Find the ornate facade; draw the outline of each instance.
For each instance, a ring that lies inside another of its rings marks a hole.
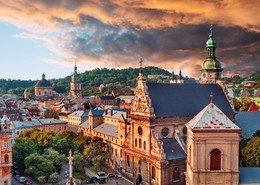
[[[11,176],[12,160],[12,145],[11,143],[12,133],[10,130],[10,120],[5,114],[1,120],[0,131],[0,184],[3,185],[11,185],[11,181],[12,175]]]
[[[214,98],[223,111],[228,117],[233,118],[233,110],[228,102],[222,89],[218,84],[159,84],[147,83],[141,68],[137,81],[137,84],[134,98],[129,113],[122,110],[90,110],[88,121],[81,124],[80,129],[84,135],[95,136],[103,138],[107,145],[108,158],[107,161],[110,166],[116,169],[133,181],[147,185],[153,184],[162,185],[176,185],[185,184],[186,158],[187,158],[186,139],[187,130],[185,126],[192,118],[208,104],[211,91],[215,94]]]

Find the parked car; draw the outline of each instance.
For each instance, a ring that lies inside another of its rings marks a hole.
[[[15,174],[17,175],[13,175],[16,180],[18,180],[20,176],[21,175]]]
[[[106,183],[107,175],[105,172],[101,171],[97,173],[98,174],[94,176],[96,177],[98,183]]]
[[[20,176],[18,180],[19,182],[24,183],[26,180],[26,178],[22,176]]]
[[[107,178],[115,178],[117,176],[115,174],[109,173],[107,174]]]
[[[91,177],[87,179],[86,182],[88,184],[92,184],[96,182],[97,182],[97,181],[96,177]]]

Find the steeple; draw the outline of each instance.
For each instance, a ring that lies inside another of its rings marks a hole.
[[[139,76],[143,76],[143,70],[142,66],[143,60],[141,57],[139,62],[140,64]]]
[[[207,56],[205,61],[203,62],[202,67],[200,71],[201,71],[200,83],[217,83],[217,81],[221,80],[221,73],[223,70],[223,69],[220,62],[216,59],[216,42],[214,38],[213,37],[213,29],[211,24],[210,29],[210,34],[208,39],[206,43],[207,52]]]
[[[77,68],[76,61],[75,59],[74,71],[71,77],[70,90],[70,96],[74,98],[79,97],[83,96],[82,95],[82,90],[80,81],[79,76],[77,72]]]
[[[42,80],[45,80],[45,74],[43,72],[42,76]]]
[[[216,42],[213,37],[212,24],[210,27],[210,33],[209,38],[206,43],[206,45],[208,52],[208,57],[216,58],[215,54],[216,46]]]
[[[77,71],[76,60],[75,60],[74,73],[74,75],[77,75]]]

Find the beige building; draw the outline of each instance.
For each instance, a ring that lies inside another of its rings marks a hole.
[[[40,81],[39,80],[35,86],[35,96],[38,97],[53,97],[53,90],[52,85],[49,81],[45,79],[45,73],[44,75],[43,73],[42,78]]]
[[[79,125],[84,122],[88,119],[88,115],[89,113],[88,111],[78,110],[79,111],[74,111],[74,112],[68,115],[68,124],[69,130],[74,131],[72,132],[77,132],[78,130]]]
[[[202,110],[202,111],[189,122],[186,125],[188,129],[187,140],[186,147],[187,145],[187,161],[186,184],[191,185],[239,185],[239,134],[241,129],[232,122],[217,106],[211,103]]]

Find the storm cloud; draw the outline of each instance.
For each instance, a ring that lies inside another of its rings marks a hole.
[[[25,30],[25,32],[15,36],[26,39],[30,38],[41,40],[46,47],[54,53],[64,57],[59,61],[47,58],[50,62],[56,62],[62,65],[66,62],[74,62],[75,57],[81,65],[91,66],[89,68],[101,67],[118,68],[137,67],[139,58],[144,58],[146,66],[152,65],[176,72],[180,69],[189,76],[198,77],[201,63],[205,60],[206,54],[205,42],[208,38],[210,24],[213,24],[213,35],[217,42],[217,57],[222,63],[226,76],[235,74],[246,75],[256,70],[259,62],[260,40],[260,18],[258,12],[260,4],[256,1],[210,1],[202,0],[190,1],[189,4],[178,1],[137,0],[133,1],[119,0],[100,1],[92,0],[77,0],[43,1],[39,0],[33,1],[25,0],[12,2],[8,1],[0,3],[0,19]]]

